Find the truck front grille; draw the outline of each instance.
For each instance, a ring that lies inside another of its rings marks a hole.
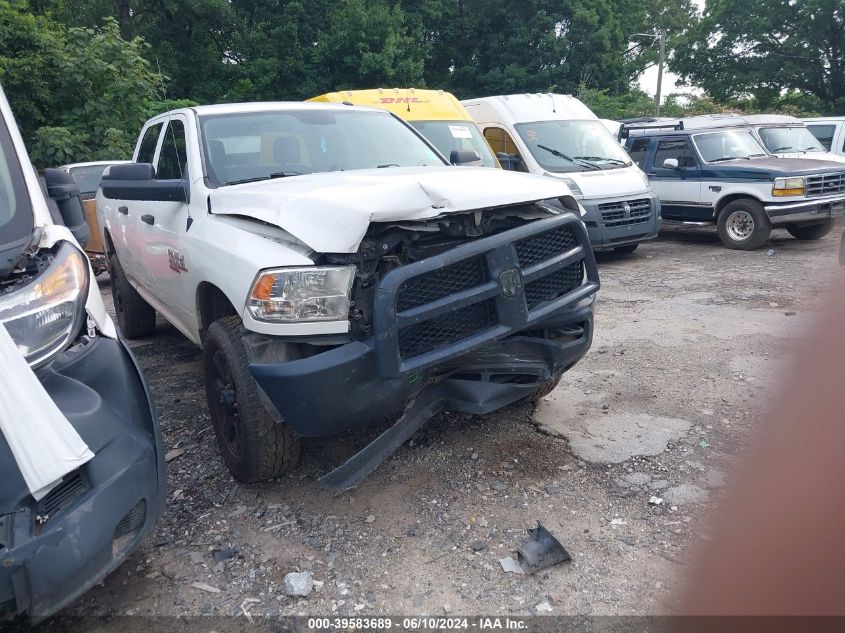
[[[606,227],[614,227],[638,224],[648,222],[651,215],[651,206],[650,199],[639,199],[600,204],[598,206],[603,221]]]
[[[598,279],[585,228],[576,216],[568,214],[532,223],[456,247],[451,250],[393,270],[383,278],[376,300],[374,337],[380,368],[384,375],[394,375],[439,363],[466,352],[473,347],[521,331],[555,311],[592,294],[598,289]]]
[[[809,176],[806,179],[806,197],[814,197],[838,194],[845,192],[845,172],[839,172],[837,173]]]

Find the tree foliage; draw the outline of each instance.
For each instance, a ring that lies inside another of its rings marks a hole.
[[[670,67],[689,81],[702,87],[716,100],[721,101],[750,96],[763,108],[775,104],[787,90],[795,90],[815,97],[825,110],[841,112],[845,107],[845,4],[840,0],[758,0],[754,2],[737,2],[733,0],[708,0],[703,17],[679,46]]]

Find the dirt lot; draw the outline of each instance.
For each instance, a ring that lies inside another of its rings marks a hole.
[[[239,487],[220,461],[204,400],[200,351],[160,319],[156,337],[132,343],[156,397],[167,448],[185,451],[168,464],[170,492],[165,516],[153,538],[103,583],[76,602],[67,613],[106,616],[118,614],[345,614],[532,614],[545,601],[556,614],[652,614],[669,612],[695,543],[707,537],[707,518],[723,490],[727,471],[762,420],[754,417],[765,404],[777,370],[812,319],[827,280],[837,272],[838,233],[816,243],[801,243],[778,231],[768,247],[751,253],[723,250],[714,231],[674,229],[630,256],[603,256],[600,262],[603,286],[598,300],[594,343],[588,355],[538,407],[519,404],[486,419],[449,415],[438,416],[354,492],[334,496],[314,481],[361,446],[371,434],[306,443],[302,468],[278,482]],[[538,519],[565,545],[574,560],[534,576],[504,573],[498,559],[510,556]],[[319,586],[306,598],[287,598],[282,589],[285,573],[309,569]],[[652,494],[665,499],[661,506],[649,505]]]

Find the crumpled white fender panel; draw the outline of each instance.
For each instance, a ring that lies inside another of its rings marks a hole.
[[[35,499],[39,500],[58,484],[63,476],[80,467],[95,456],[49,396],[18,350],[4,326],[0,325],[0,428],[12,452],[30,492]]]
[[[424,220],[454,213],[504,206],[572,195],[565,183],[556,179],[481,167],[445,167],[409,167],[328,172],[222,187],[210,193],[211,213],[252,217],[280,227],[319,253],[352,253],[356,251],[371,222],[407,221]]]

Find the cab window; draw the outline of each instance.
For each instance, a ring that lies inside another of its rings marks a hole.
[[[683,168],[696,167],[697,163],[690,150],[687,141],[683,139],[673,139],[671,140],[663,140],[658,143],[654,163],[656,168],[664,168],[664,162],[668,159],[676,159],[679,167]]]
[[[168,124],[162,144],[157,167],[157,178],[161,180],[180,180],[186,177],[187,168],[186,145],[184,125],[180,120],[172,120]]]
[[[642,168],[644,163],[646,153],[651,139],[645,138],[636,138],[631,142],[627,151],[633,162]]]
[[[499,158],[503,168],[511,170],[528,171],[518,149],[511,136],[503,129],[495,127],[487,127],[483,133],[485,138],[490,146]],[[510,161],[501,158],[500,154],[507,154],[511,159]]]
[[[159,123],[151,126],[146,130],[140,144],[137,159],[137,163],[153,163],[155,151],[161,129],[163,124]]]

